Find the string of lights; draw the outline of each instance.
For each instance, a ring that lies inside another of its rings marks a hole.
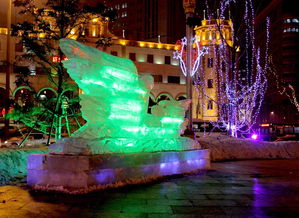
[[[193,64],[191,75],[193,77],[194,85],[198,93],[198,103],[204,106],[211,101],[216,105],[217,117],[216,121],[208,120],[215,127],[227,130],[232,137],[237,137],[239,133],[249,133],[256,121],[260,111],[267,87],[267,81],[266,74],[268,67],[268,58],[269,30],[270,20],[267,18],[266,27],[267,35],[263,58],[261,54],[261,49],[256,47],[255,42],[255,33],[254,28],[255,24],[254,15],[255,14],[252,0],[245,0],[244,24],[245,38],[237,41],[238,37],[234,35],[233,27],[231,24],[232,34],[232,39],[237,40],[230,45],[227,40],[222,22],[225,18],[224,14],[229,11],[230,5],[237,2],[236,0],[224,0],[220,2],[220,14],[217,9],[217,18],[214,26],[210,25],[206,31],[210,33],[208,45],[202,45],[200,41],[194,41],[197,55]],[[184,51],[186,40],[182,40],[180,50],[175,52],[174,57],[180,60],[180,66],[185,76],[186,74]],[[214,66],[209,66],[211,70],[205,70],[200,61],[207,57],[209,59],[214,56]],[[210,92],[207,82],[207,78],[215,78],[215,92]],[[240,48],[244,55],[240,55]],[[213,15],[209,15],[206,17],[213,17]],[[220,37],[221,43],[218,42]]]
[[[201,59],[201,57],[207,54],[207,49],[203,49],[200,47],[199,40],[195,37],[193,37],[191,42],[194,46],[193,45],[192,55],[193,59],[192,60],[192,68],[190,74],[192,77],[197,72],[200,65]],[[180,62],[180,66],[182,71],[185,76],[187,76],[186,61],[186,50],[187,44],[188,42],[186,37],[185,37],[180,41],[178,41],[177,45],[179,45],[179,49],[174,52],[174,59],[178,59]]]
[[[291,84],[287,83],[281,79],[279,79],[279,76],[273,62],[273,58],[271,55],[269,58],[269,66],[268,68],[269,72],[273,74],[274,75],[276,84],[276,88],[279,94],[287,96],[290,101],[296,108],[299,113],[299,104],[294,87]]]

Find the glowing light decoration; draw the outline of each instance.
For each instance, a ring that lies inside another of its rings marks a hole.
[[[121,152],[128,153],[144,151],[150,152],[154,151],[192,149],[196,143],[190,139],[180,137],[180,132],[185,128],[184,117],[185,110],[190,101],[161,101],[159,104],[152,107],[152,114],[147,114],[148,106],[148,102],[150,91],[153,86],[153,77],[149,75],[138,75],[137,70],[134,64],[131,60],[113,56],[94,48],[83,45],[74,40],[64,39],[59,41],[61,49],[69,59],[63,62],[71,77],[78,85],[82,91],[80,94],[80,100],[82,114],[87,123],[73,134],[71,138],[65,139],[60,143],[63,147],[65,153],[76,153],[85,152],[92,153]]]
[[[220,80],[218,82],[217,87],[223,88],[224,90],[218,92],[217,99],[219,118],[216,126],[222,123],[232,137],[237,137],[239,133],[246,133],[250,132],[252,127],[255,123],[260,111],[261,107],[267,87],[267,80],[266,76],[268,65],[268,56],[269,30],[270,20],[267,18],[266,27],[266,31],[267,35],[266,42],[264,49],[264,59],[262,59],[260,49],[256,47],[255,31],[254,29],[255,23],[254,16],[255,18],[254,8],[251,0],[245,0],[245,7],[244,21],[245,25],[245,39],[239,40],[241,47],[233,45],[231,48],[237,50],[242,50],[239,52],[227,52],[227,46],[224,38],[219,50],[220,59],[225,61],[227,66],[235,66],[231,69],[227,70],[223,73],[221,69],[216,69],[215,74],[222,75]],[[236,0],[227,0],[221,2],[221,9],[220,18],[224,20],[224,13],[228,8],[231,3],[236,3]],[[233,62],[229,55],[234,54],[236,62]],[[239,66],[241,61],[245,62],[244,66]]]
[[[252,134],[251,137],[251,139],[256,140],[258,139],[258,135],[256,134]]]
[[[194,37],[191,43],[194,44],[195,48],[193,48],[193,53],[192,68],[190,74],[192,77],[197,72],[200,65],[201,57],[208,53],[208,49],[206,48],[204,48],[200,46],[199,41],[197,37]],[[186,37],[185,37],[177,44],[181,44],[176,48],[179,49],[174,52],[174,59],[178,59],[180,63],[180,67],[184,75],[187,76],[186,59],[186,50],[187,44],[188,42]]]
[[[276,69],[276,68],[273,63],[273,58],[274,57],[270,56],[269,61],[269,66],[268,70],[273,74],[276,82],[276,87],[280,95],[286,95],[289,99],[291,103],[295,106],[298,112],[299,112],[299,101],[297,98],[297,96],[294,87],[290,84],[286,82],[280,78]]]
[[[59,55],[56,55],[52,56],[52,62],[55,63],[59,63],[60,61],[60,56]],[[63,61],[68,59],[65,57],[62,58]]]
[[[208,15],[209,20],[205,20],[202,23],[205,35],[198,35],[199,42],[193,39],[193,48],[196,48],[195,56],[190,74],[193,77],[194,83],[197,90],[199,101],[206,115],[205,119],[209,119],[209,114],[212,110],[217,120],[206,120],[216,127],[222,129],[226,129],[232,137],[237,137],[239,133],[249,133],[259,114],[267,87],[267,83],[266,72],[268,68],[269,20],[267,18],[266,27],[267,36],[264,51],[264,58],[262,58],[261,49],[256,46],[255,32],[254,28],[256,24],[254,20],[255,16],[252,0],[245,0],[244,22],[242,22],[242,27],[243,33],[239,28],[238,33],[242,34],[242,37],[234,35],[232,21],[230,20],[225,20],[225,13],[230,14],[229,9],[232,4],[238,4],[238,0],[221,0],[216,14],[212,14]],[[184,52],[187,43],[185,38],[181,43],[181,48],[175,54],[175,58],[179,59],[183,73],[186,75],[186,70]],[[212,64],[199,68],[201,57],[207,53],[209,58],[213,58]],[[207,87],[207,80],[213,78],[213,91]],[[205,102],[211,102],[214,106],[212,108]],[[231,34],[225,35],[225,32],[231,31]]]

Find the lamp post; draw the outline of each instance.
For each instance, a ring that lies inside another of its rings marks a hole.
[[[193,31],[193,27],[186,24],[186,36],[187,40],[186,55],[186,90],[187,98],[191,100],[191,101],[187,115],[187,117],[189,121],[187,127],[188,130],[192,130],[192,80],[190,73],[191,73],[192,65],[192,45]],[[186,22],[189,17],[193,17],[196,4],[196,0],[183,0],[183,5],[186,17]]]
[[[7,21],[7,46],[6,57],[7,61],[6,80],[6,93],[5,110],[5,114],[7,114],[9,110],[10,106],[10,100],[9,102],[10,94],[10,76],[12,73],[11,54],[10,48],[11,40],[11,35],[10,37],[11,31],[11,16],[12,4],[12,0],[8,0],[8,4]],[[4,135],[6,139],[9,135],[9,119],[6,118],[6,115],[5,118],[5,120]]]

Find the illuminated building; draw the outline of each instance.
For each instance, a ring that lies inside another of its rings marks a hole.
[[[218,94],[223,91],[221,86],[219,87],[220,82],[220,78],[224,73],[229,71],[229,66],[227,66],[224,60],[220,57],[218,50],[220,45],[223,45],[224,41],[228,45],[224,45],[224,49],[226,50],[227,54],[226,58],[230,58],[228,46],[232,46],[233,44],[232,38],[233,30],[232,20],[223,20],[217,19],[207,20],[203,19],[200,26],[195,27],[196,38],[199,42],[199,46],[203,49],[207,49],[208,53],[203,56],[198,71],[201,72],[201,76],[200,80],[206,80],[200,84],[205,84],[197,88],[193,87],[193,122],[212,121],[217,121],[219,113],[218,112],[219,109],[217,103],[214,103],[218,101]],[[195,78],[199,76],[199,74],[195,74]],[[220,34],[220,28],[222,32]]]
[[[89,23],[84,28],[83,34],[85,43],[92,46],[96,46],[95,42],[102,36],[110,36],[112,39],[112,46],[101,48],[106,52],[121,57],[128,58],[134,61],[137,67],[139,73],[145,73],[153,75],[155,81],[155,85],[151,93],[150,106],[159,100],[170,99],[183,99],[186,97],[185,92],[185,78],[182,74],[178,66],[178,62],[172,58],[176,45],[156,42],[138,41],[123,39],[117,37],[110,33],[108,29],[108,20],[104,19],[91,19]],[[43,68],[34,64],[22,63],[16,62],[14,72],[11,76],[10,83],[12,99],[17,96],[21,105],[25,102],[20,102],[21,97],[21,93],[32,93],[28,87],[17,87],[15,83],[16,77],[20,71],[29,69],[31,73],[29,77],[34,92],[41,98],[54,95],[56,91],[49,82]],[[5,91],[5,69],[4,60],[6,60],[6,47],[7,29],[4,22],[0,27],[0,94]],[[17,56],[23,54],[25,51],[24,47],[18,38],[13,38],[11,45],[12,59],[15,60]],[[15,8],[13,8],[13,23],[22,21]],[[75,28],[71,33],[70,38],[75,39],[77,38],[77,32]],[[53,55],[50,60],[54,62],[60,61],[58,56],[54,54]],[[44,33],[39,35],[40,38],[45,37]]]

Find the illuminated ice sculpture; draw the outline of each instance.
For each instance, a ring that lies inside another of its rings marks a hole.
[[[173,151],[194,149],[198,149],[199,145],[193,140],[189,138],[180,137],[180,132],[185,129],[184,114],[190,101],[162,101],[157,105],[152,108],[152,114],[147,113],[149,94],[153,86],[153,80],[152,75],[138,74],[136,67],[131,60],[110,55],[95,48],[84,45],[76,41],[63,38],[60,42],[60,47],[69,60],[63,62],[70,76],[78,85],[82,92],[80,95],[80,100],[82,114],[87,123],[74,133],[72,137],[61,140],[49,148],[53,152],[59,152],[75,154],[128,153],[162,151]]]

